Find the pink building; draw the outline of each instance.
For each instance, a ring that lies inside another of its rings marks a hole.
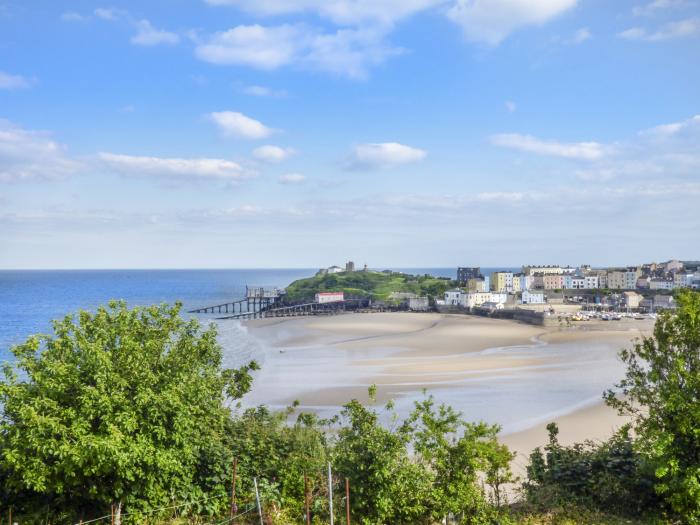
[[[325,303],[340,302],[344,301],[344,292],[322,292],[315,295],[315,299],[316,303],[320,303],[321,304]]]

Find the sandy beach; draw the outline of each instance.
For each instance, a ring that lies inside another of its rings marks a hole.
[[[248,321],[241,328],[254,348],[250,353],[263,364],[253,390],[243,401],[250,405],[265,404],[282,409],[298,399],[302,409],[325,415],[336,414],[342,405],[353,397],[367,402],[367,387],[377,384],[378,405],[392,399],[400,416],[406,414],[425,389],[438,400],[462,411],[466,420],[481,420],[501,425],[503,441],[519,454],[516,463],[524,463],[531,449],[546,444],[546,422],[558,421],[562,443],[605,439],[625,421],[601,403],[601,394],[622,377],[624,370],[617,357],[618,351],[652,328],[651,321],[591,322],[568,328],[548,328],[475,316],[408,313],[373,313]]]

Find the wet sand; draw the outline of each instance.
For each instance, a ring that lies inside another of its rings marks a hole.
[[[373,313],[249,321],[244,325],[249,335],[260,342],[263,365],[252,392],[244,399],[247,404],[267,404],[281,409],[298,399],[302,408],[326,415],[337,413],[342,404],[353,398],[367,401],[367,387],[377,385],[379,404],[394,399],[399,416],[406,414],[425,388],[439,401],[447,403],[462,411],[466,420],[482,420],[503,425],[502,440],[519,454],[519,461],[524,461],[531,450],[547,442],[546,423],[555,420],[560,424],[560,442],[604,439],[625,422],[600,402],[602,392],[621,378],[624,371],[616,356],[618,351],[652,328],[651,322],[629,321],[610,323],[582,323],[572,328],[546,328],[508,321],[473,316],[407,313]]]

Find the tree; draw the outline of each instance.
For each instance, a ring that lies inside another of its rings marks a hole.
[[[631,349],[622,351],[620,357],[627,366],[626,376],[618,386],[622,395],[618,397],[614,391],[606,392],[606,401],[620,412],[632,416],[640,450],[654,464],[657,481],[656,488],[673,510],[687,523],[700,524],[700,292],[683,291],[677,295],[677,312],[664,312],[658,318],[652,336],[643,338]]]
[[[351,503],[353,512],[360,522],[367,525],[392,524],[414,524],[429,523],[429,494],[431,490],[431,476],[421,465],[411,461],[407,449],[410,436],[404,431],[393,432],[380,424],[377,412],[362,405],[356,399],[344,406],[342,416],[349,424],[340,428],[334,452],[334,466],[339,475],[349,478],[352,489]]]
[[[0,388],[0,471],[4,471],[15,494],[25,490],[51,495],[55,504],[74,509],[80,505],[101,512],[115,504],[118,524],[125,508],[131,521],[137,522],[140,511],[176,501],[193,501],[216,490],[226,494],[223,477],[207,464],[213,460],[230,464],[230,453],[223,446],[223,432],[231,411],[225,406],[226,398],[238,399],[249,389],[252,381],[249,371],[257,366],[254,362],[239,369],[222,369],[222,354],[213,325],[204,331],[196,320],[186,321],[180,317],[181,304],[128,309],[124,302],[112,302],[93,313],[85,312],[54,322],[53,335],[34,336],[12,350],[16,358],[14,365],[6,364]]]

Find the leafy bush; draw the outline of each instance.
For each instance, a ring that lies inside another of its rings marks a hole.
[[[614,391],[607,392],[606,399],[610,405],[633,417],[638,448],[653,466],[656,477],[656,489],[675,513],[686,523],[700,524],[700,292],[684,291],[677,295],[678,312],[667,311],[660,314],[651,337],[645,337],[630,349],[621,351],[621,358],[627,366],[626,378],[618,385],[623,395],[618,397]]]
[[[499,427],[482,424],[468,424],[462,421],[460,414],[445,405],[436,406],[431,396],[422,402],[417,402],[411,414],[395,431],[380,424],[378,412],[353,401],[345,406],[342,415],[347,425],[340,428],[333,453],[335,466],[339,474],[350,479],[353,488],[352,509],[357,521],[366,524],[428,524],[438,522],[450,514],[461,523],[474,525],[504,523],[505,515],[499,508],[491,505],[479,482],[486,477],[495,484],[511,479],[509,465],[512,456],[507,448],[497,442],[496,437]]]
[[[609,440],[599,444],[589,441],[568,447],[560,445],[557,438],[558,429],[556,424],[552,423],[547,426],[549,433],[549,443],[544,448],[544,453],[539,447],[531,454],[527,472],[528,479],[523,485],[528,502],[540,508],[554,508],[570,505],[627,515],[636,515],[658,507],[659,502],[655,494],[653,473],[648,462],[635,449],[627,426],[622,429]]]

